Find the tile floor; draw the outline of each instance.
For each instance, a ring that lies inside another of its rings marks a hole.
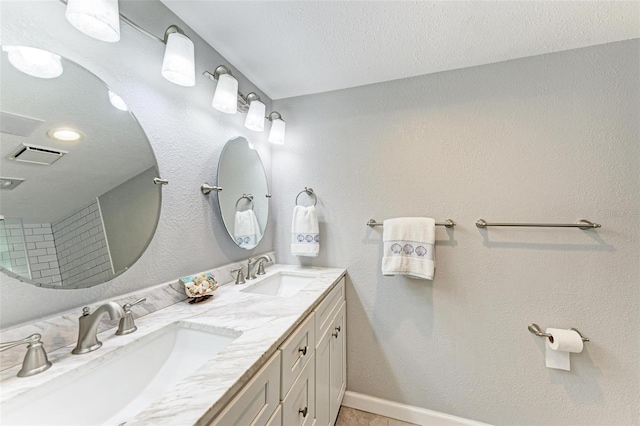
[[[339,413],[335,426],[416,426],[416,425],[366,412],[343,406],[342,406]]]

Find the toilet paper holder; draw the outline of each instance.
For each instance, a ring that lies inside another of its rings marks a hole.
[[[538,325],[534,323],[528,325],[528,330],[532,333],[538,336],[543,337],[551,337],[551,335],[542,331]],[[581,338],[583,342],[588,342],[591,340],[590,339],[584,336],[575,328],[570,328],[570,330],[572,330],[576,332]]]

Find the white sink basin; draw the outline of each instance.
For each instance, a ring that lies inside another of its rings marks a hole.
[[[195,372],[209,360],[235,340],[241,333],[212,327],[206,330],[195,329],[191,323],[179,322],[166,327],[92,362],[12,399],[3,404],[0,420],[3,425],[119,425],[135,416],[173,386]]]
[[[258,294],[280,297],[291,297],[297,293],[309,283],[317,278],[317,273],[307,272],[290,272],[280,271],[271,276],[266,278],[261,281],[246,288],[240,291]]]

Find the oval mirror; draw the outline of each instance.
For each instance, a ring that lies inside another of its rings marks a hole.
[[[158,170],[153,151],[143,130],[123,101],[92,73],[76,63],[46,51],[18,46],[3,46],[0,79],[1,102],[0,107],[0,201],[0,267],[6,273],[28,283],[55,288],[84,288],[107,282],[133,265],[146,249],[156,229],[161,205],[161,186],[154,183]]]
[[[268,222],[269,210],[269,195],[266,174],[259,154],[245,138],[238,137],[228,141],[224,147],[219,161],[217,179],[217,185],[223,188],[218,194],[220,212],[225,226],[230,236],[238,247],[248,250],[252,249],[261,241]]]

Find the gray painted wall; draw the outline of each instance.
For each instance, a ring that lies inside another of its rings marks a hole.
[[[70,25],[64,17],[65,5],[57,1],[1,1],[0,8],[2,18],[0,40],[3,44],[21,44],[47,49],[73,60],[93,72],[125,100],[145,131],[154,150],[162,177],[171,181],[163,190],[161,217],[157,231],[148,249],[138,262],[127,271],[107,284],[81,290],[41,289],[1,275],[0,326],[5,327],[75,308],[101,300],[246,258],[251,253],[236,247],[222,226],[214,197],[204,197],[199,190],[204,181],[215,182],[217,162],[223,146],[231,137],[244,136],[256,146],[266,167],[267,177],[271,180],[271,149],[267,140],[268,132],[258,134],[244,128],[245,114],[227,115],[215,110],[210,105],[216,85],[201,73],[228,62],[197,36],[167,8],[157,1],[126,1],[120,1],[120,11],[146,29],[160,37],[171,23],[179,25],[194,40],[196,55],[196,86],[189,88],[177,86],[162,78],[160,72],[164,51],[163,45],[122,24],[119,43],[104,43],[85,36]],[[271,100],[232,67],[242,92],[257,92],[270,110]],[[272,228],[267,226],[265,237],[252,253],[262,253],[273,249]]]
[[[277,254],[280,261],[298,263],[290,254],[289,235],[294,196],[306,185],[315,188],[322,232],[321,255],[310,263],[347,268],[348,390],[496,424],[638,424],[639,368],[640,192],[638,166],[640,162],[640,42],[635,40],[273,102],[288,122],[286,146],[273,149],[274,187],[280,196],[275,202]],[[369,229],[366,220],[425,215],[441,220],[452,218],[460,224],[452,232],[440,227],[436,232],[437,271],[433,282],[380,276],[382,228]],[[572,372],[544,368],[544,341],[526,331],[532,321],[544,327],[576,327],[591,339],[583,353],[572,356]],[[481,232],[473,224],[480,217],[489,221],[572,222],[584,218],[603,223],[597,232],[572,229],[491,228]]]

